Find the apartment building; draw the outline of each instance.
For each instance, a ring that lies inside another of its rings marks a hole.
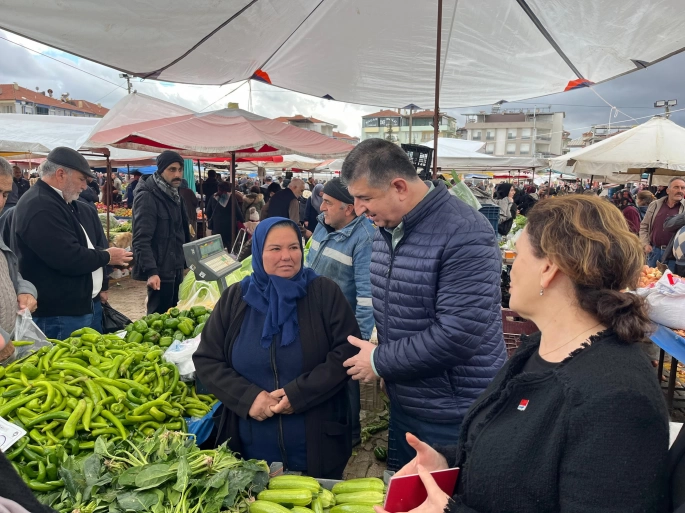
[[[298,114],[294,116],[289,116],[275,118],[275,121],[286,123],[296,127],[317,132],[330,137],[333,137],[334,129],[337,128],[337,125],[317,119],[313,117],[306,117]]]
[[[22,87],[16,83],[11,84],[0,84],[0,113],[13,113],[33,115],[47,115],[89,117],[104,117],[109,110],[100,105],[83,100],[71,99],[67,93],[62,94],[60,99],[53,98],[53,92],[50,88],[46,91],[35,91]]]
[[[381,138],[403,144],[421,144],[434,139],[434,130],[433,126],[434,114],[433,110],[410,111],[406,109],[398,109],[397,111],[391,110],[385,110],[362,116],[362,140],[373,138]],[[456,119],[445,114],[440,114],[439,137],[457,138],[457,123]]]
[[[546,109],[538,108],[531,109],[501,110],[495,105],[492,112],[467,113],[465,126],[468,140],[485,141],[485,153],[497,156],[558,156],[563,154],[564,140],[563,120],[565,116],[565,112],[552,112],[550,107]]]
[[[637,125],[617,125],[601,124],[592,126],[590,131],[584,133],[579,137],[572,140],[568,143],[569,151],[575,151],[604,140],[618,134],[634,128]]]

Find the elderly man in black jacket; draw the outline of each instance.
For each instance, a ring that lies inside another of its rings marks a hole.
[[[182,245],[190,241],[189,222],[183,201],[178,191],[183,179],[184,163],[183,159],[178,153],[166,150],[157,157],[157,172],[137,186],[134,199],[132,224],[133,232],[133,251],[135,258],[133,278],[142,281],[147,281],[148,289],[147,313],[163,313],[178,303],[178,288],[183,278],[185,263]]]
[[[131,253],[121,248],[96,249],[94,242],[84,227],[81,217],[84,204],[77,201],[81,191],[86,188],[86,177],[93,175],[84,157],[74,150],[64,147],[59,147],[52,150],[39,169],[41,177],[22,197],[15,208],[11,245],[19,260],[19,269],[23,277],[35,285],[40,299],[37,309],[34,314],[34,321],[49,338],[66,339],[72,331],[91,324],[93,316],[93,300],[101,291],[104,277],[103,268],[107,265],[126,265],[131,259]]]

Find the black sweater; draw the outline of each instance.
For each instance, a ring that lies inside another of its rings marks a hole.
[[[11,237],[11,248],[18,257],[20,274],[37,287],[39,300],[37,309],[34,313],[34,317],[57,316],[80,316],[92,313],[92,272],[108,264],[110,257],[107,251],[88,248],[86,235],[79,219],[79,209],[90,207],[77,201],[67,204],[61,196],[41,179],[22,196],[16,207],[13,222],[14,232]]]
[[[28,487],[17,473],[8,459],[0,451],[0,497],[11,500],[15,502],[24,508],[30,513],[56,513],[50,508],[42,504],[35,498],[34,494]],[[15,447],[11,447],[10,451]]]
[[[351,453],[351,429],[347,419],[348,403],[346,384],[349,378],[342,363],[359,351],[347,341],[347,336],[361,337],[354,313],[336,283],[320,276],[309,284],[306,296],[297,301],[297,311],[303,357],[303,374],[283,387],[295,413],[304,413],[307,449],[307,462],[308,476],[340,478]],[[193,357],[196,371],[202,382],[225,405],[224,427],[222,439],[230,438],[229,447],[236,452],[241,451],[238,429],[238,417],[246,418],[255,399],[262,390],[235,371],[231,363],[232,348],[239,334],[247,305],[242,299],[242,286],[238,282],[224,291],[202,333],[201,342]]]
[[[653,369],[639,344],[624,345],[611,333],[599,334],[591,345],[578,351],[552,370],[538,373],[521,373],[523,366],[539,345],[540,333],[523,338],[523,345],[500,371],[486,391],[470,408],[464,420],[458,446],[437,448],[446,458],[450,467],[462,467],[461,484],[464,493],[455,497],[449,508],[454,513],[540,512],[587,513],[663,512],[668,491],[666,469],[669,438],[668,412]],[[480,410],[494,405],[478,427],[470,425]],[[479,432],[474,440],[469,440],[469,430],[476,428]]]

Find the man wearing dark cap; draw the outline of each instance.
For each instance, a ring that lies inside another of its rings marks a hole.
[[[94,177],[84,157],[74,150],[64,147],[58,147],[51,151],[39,168],[41,178],[21,198],[14,211],[11,245],[19,260],[19,268],[23,277],[33,283],[38,291],[39,303],[34,315],[35,322],[49,338],[66,339],[74,330],[91,325],[93,317],[93,299],[101,292],[104,276],[103,268],[108,265],[123,266],[131,260],[131,253],[121,248],[95,249],[94,242],[84,228],[85,205],[77,202],[80,192],[87,188],[86,177]]]
[[[191,240],[189,229],[189,221],[183,201],[179,193],[184,171],[184,160],[178,153],[166,150],[157,157],[157,171],[148,179],[137,184],[133,205],[133,246],[134,260],[133,279],[147,281],[148,289],[147,313],[163,313],[175,306],[178,301],[178,288],[183,278],[183,271],[185,264],[183,245]]]
[[[306,264],[318,274],[330,278],[338,284],[354,311],[364,340],[369,340],[372,334],[374,323],[370,275],[370,264],[375,230],[371,222],[364,216],[357,216],[354,207],[354,199],[338,177],[325,183],[318,222],[311,240],[311,245]],[[350,380],[348,387],[351,411],[352,441],[356,442],[360,441],[360,391],[358,381]]]
[[[134,193],[137,186],[142,175],[142,173],[137,169],[132,172],[132,178],[128,185],[126,189],[126,197],[125,197],[127,204],[128,209],[133,207]]]

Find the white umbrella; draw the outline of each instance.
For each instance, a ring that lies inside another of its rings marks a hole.
[[[609,181],[623,183],[640,181],[642,173],[647,171],[653,174],[653,183],[659,185],[665,184],[672,176],[685,176],[685,129],[666,118],[656,116],[645,123],[592,145],[567,155],[550,159],[552,169],[562,172],[571,172],[579,176],[600,178]]]

